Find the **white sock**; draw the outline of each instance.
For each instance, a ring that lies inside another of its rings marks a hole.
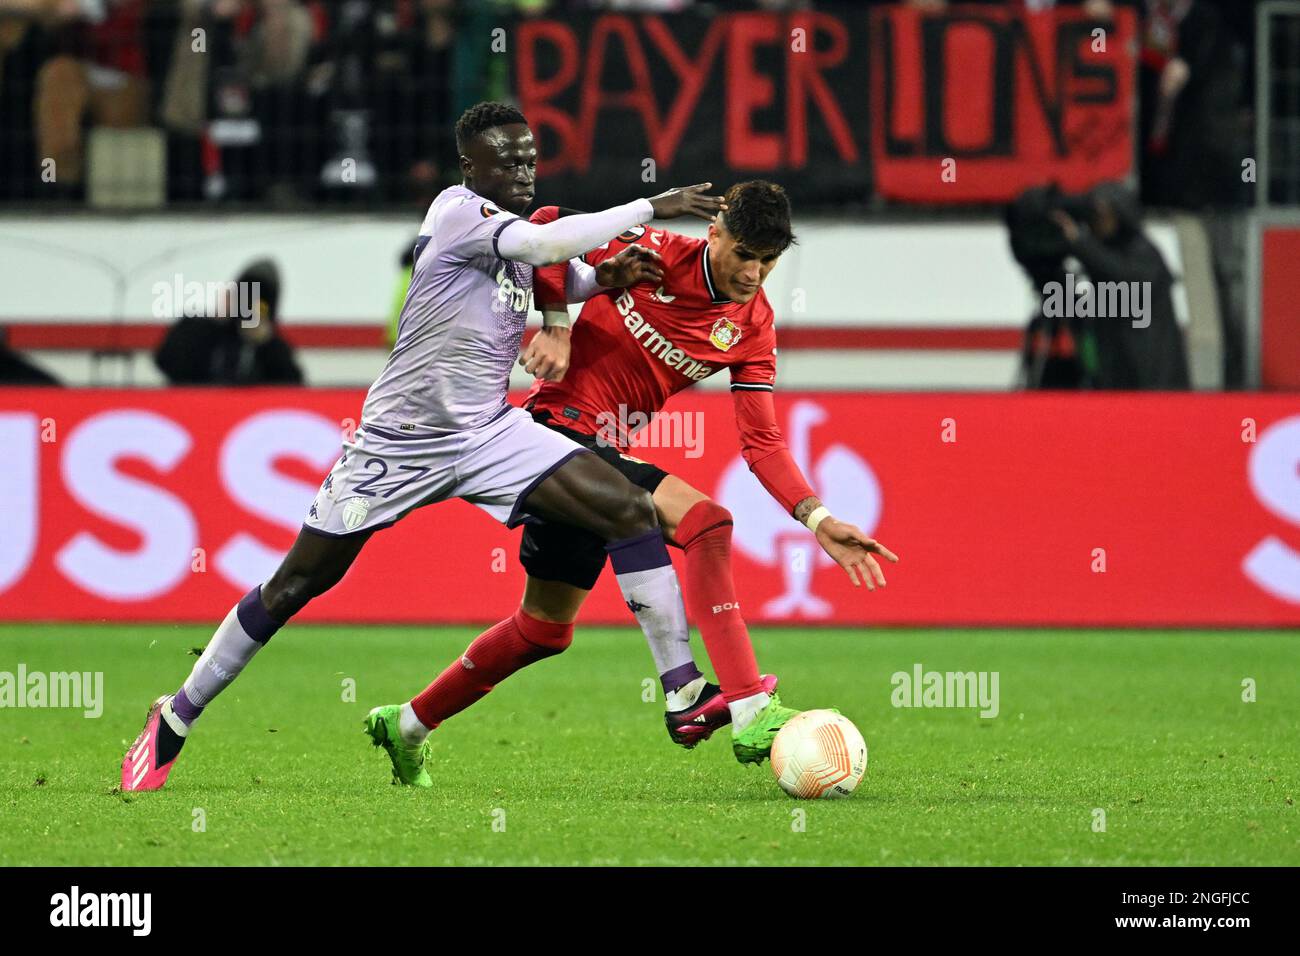
[[[399,726],[399,735],[404,743],[411,746],[417,746],[425,741],[431,730],[421,722],[409,702],[401,704]]]
[[[641,535],[605,545],[624,602],[636,617],[661,677],[680,667],[686,667],[698,674],[691,651],[691,632],[686,623],[686,608],[682,601],[682,590],[661,531],[656,528]]]
[[[753,695],[733,701],[728,704],[732,719],[733,729],[733,734],[741,732],[752,722],[754,718],[770,701],[769,695],[764,691]]]
[[[249,636],[244,629],[236,607],[231,610],[219,626],[182,686],[186,696],[192,704],[200,709],[207,706],[215,697],[235,680],[253,657],[266,644]]]
[[[677,690],[671,691],[666,694],[666,709],[670,712],[676,712],[686,710],[694,706],[707,683],[704,677],[700,676]]]
[[[684,665],[695,665],[689,639],[689,629],[678,579],[671,565],[615,575],[625,601],[632,610],[648,644],[658,673],[664,674]]]
[[[190,727],[175,714],[173,707],[174,694],[161,708],[161,716],[166,722],[171,730],[182,738],[187,737]]]

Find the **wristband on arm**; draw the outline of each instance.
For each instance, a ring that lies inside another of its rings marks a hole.
[[[822,521],[831,515],[829,509],[822,505],[812,511],[804,521],[805,525],[815,534],[817,528]]]

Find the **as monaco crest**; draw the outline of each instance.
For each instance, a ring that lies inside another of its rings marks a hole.
[[[359,497],[354,497],[345,502],[342,514],[342,521],[346,530],[352,531],[361,525],[368,513],[370,502],[369,498]]]
[[[714,346],[723,351],[727,351],[740,340],[741,334],[740,328],[728,319],[722,318],[715,323],[710,335],[710,341]]]

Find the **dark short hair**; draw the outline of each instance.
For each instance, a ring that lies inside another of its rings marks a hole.
[[[469,142],[476,136],[489,129],[505,125],[527,123],[523,114],[516,108],[507,104],[498,102],[480,102],[466,109],[457,121],[455,128],[455,136],[458,152],[464,154]]]
[[[787,194],[780,185],[762,180],[753,180],[735,184],[727,190],[724,200],[728,208],[721,216],[728,231],[743,245],[755,252],[781,254],[796,241],[791,225],[791,207]]]

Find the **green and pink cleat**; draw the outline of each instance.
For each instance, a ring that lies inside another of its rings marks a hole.
[[[432,781],[424,766],[428,745],[427,738],[422,744],[415,746],[404,743],[399,735],[401,705],[386,705],[373,708],[367,715],[363,723],[365,732],[370,738],[374,746],[384,748],[392,762],[392,783],[427,788],[432,787]]]
[[[760,764],[769,757],[776,735],[786,723],[800,712],[794,709],[782,706],[778,695],[773,692],[767,705],[753,717],[743,730],[733,732],[732,742],[734,755],[739,762]]]

